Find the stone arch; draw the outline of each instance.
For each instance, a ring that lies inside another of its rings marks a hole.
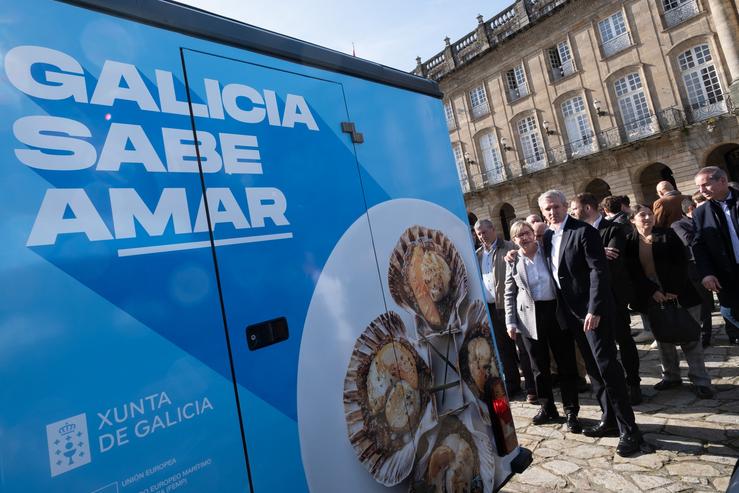
[[[735,143],[725,143],[719,145],[707,154],[701,166],[718,166],[725,170],[729,176],[729,181],[739,181],[739,144]]]
[[[499,218],[501,227],[501,231],[503,235],[506,240],[510,240],[510,227],[516,218],[515,210],[512,205],[506,202],[501,205],[499,211]]]
[[[638,181],[641,193],[641,201],[650,206],[659,198],[656,192],[656,185],[661,181],[669,181],[677,189],[676,183],[671,168],[662,163],[657,162],[651,164],[643,169],[639,175]]]
[[[586,184],[583,191],[595,195],[599,203],[604,197],[612,195],[611,189],[609,184],[605,181],[599,178],[595,178]]]

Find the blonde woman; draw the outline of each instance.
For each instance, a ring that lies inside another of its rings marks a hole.
[[[570,432],[581,433],[582,427],[578,419],[579,406],[577,386],[578,380],[573,339],[569,330],[561,330],[556,318],[556,290],[541,247],[537,242],[531,225],[523,221],[518,221],[511,226],[511,238],[518,247],[518,256],[507,264],[504,298],[506,327],[511,338],[521,338],[529,354],[538,397],[541,408],[532,422],[537,425],[558,421],[560,417],[554,402],[550,370],[550,347],[559,369],[560,385],[567,427]]]

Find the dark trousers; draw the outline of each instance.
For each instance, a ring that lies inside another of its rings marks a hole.
[[[625,372],[626,382],[629,386],[637,386],[640,384],[639,369],[640,364],[638,352],[630,330],[630,317],[627,305],[622,303],[616,306],[617,315],[613,320],[614,337],[618,345],[621,358],[622,365]]]
[[[701,310],[700,314],[701,320],[701,337],[703,341],[710,342],[712,331],[712,313],[715,307],[714,303],[713,294],[702,285],[695,263],[691,261],[688,265],[688,276],[691,282],[700,296],[701,300]]]
[[[550,411],[556,411],[554,401],[550,369],[550,348],[557,365],[562,399],[565,412],[577,415],[579,411],[578,392],[577,388],[578,376],[575,354],[574,342],[570,332],[561,330],[556,318],[556,301],[535,301],[537,340],[521,334],[516,338],[522,340],[528,352],[539,401],[542,407]]]
[[[522,373],[523,371],[527,393],[534,394],[536,389],[528,353],[523,343],[518,337],[515,343],[507,333],[505,322],[505,317],[504,310],[496,309],[496,305],[489,303],[488,306],[492,318],[493,326],[493,334],[500,358],[500,362],[503,368],[504,379],[508,395],[511,396],[521,390],[521,379],[518,366],[520,359]],[[520,358],[517,354],[517,347],[520,354]]]
[[[585,361],[588,374],[590,378],[593,390],[602,410],[602,420],[610,424],[617,424],[621,433],[634,433],[638,432],[633,410],[630,404],[623,368],[617,358],[616,348],[612,327],[608,316],[603,316],[597,329],[585,333],[582,323],[574,323],[568,328],[572,333]]]

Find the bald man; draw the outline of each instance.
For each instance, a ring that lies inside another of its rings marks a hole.
[[[653,209],[655,220],[655,227],[670,228],[673,223],[681,219],[683,215],[682,210],[682,204],[683,200],[690,197],[685,196],[675,189],[673,185],[668,181],[660,181],[656,188],[657,193],[660,198],[654,202]]]

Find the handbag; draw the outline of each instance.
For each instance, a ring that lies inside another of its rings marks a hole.
[[[661,342],[677,344],[682,343],[696,341],[700,338],[700,334],[701,328],[699,324],[681,304],[676,300],[669,300],[661,303],[652,302],[648,309],[648,317],[655,340]]]

